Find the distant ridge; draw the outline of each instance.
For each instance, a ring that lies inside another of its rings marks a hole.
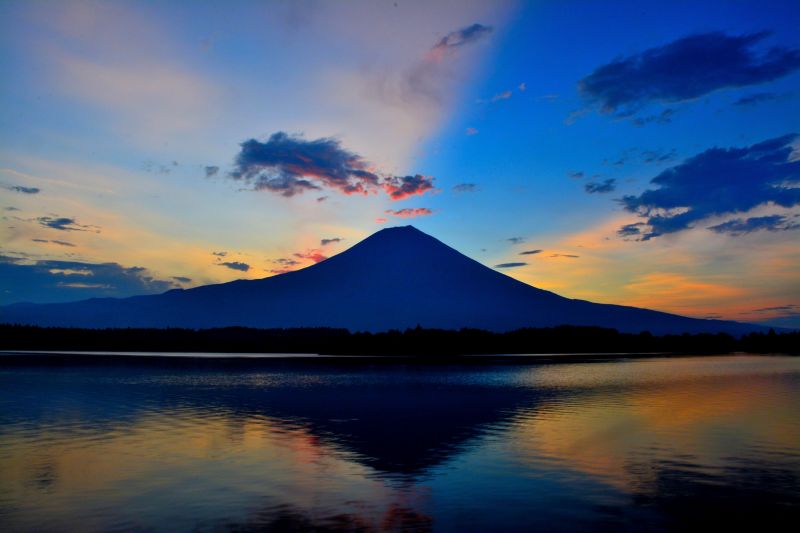
[[[123,298],[99,298],[60,304],[16,304],[0,307],[0,323],[97,328],[115,327],[196,328],[243,326],[263,328],[324,327],[344,328],[354,331],[381,331],[420,326],[428,328],[458,329],[466,327],[500,331],[529,327],[572,325],[609,327],[625,332],[649,331],[655,334],[675,333],[724,332],[736,335],[769,328],[729,321],[695,319],[651,310],[570,299],[523,283],[483,265],[411,226],[384,228],[336,256],[300,270],[258,280],[242,280],[187,289],[175,289],[162,294]]]

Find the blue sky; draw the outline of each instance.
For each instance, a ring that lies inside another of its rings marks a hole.
[[[411,223],[482,262],[521,280],[572,297],[649,307],[683,314],[796,325],[800,311],[798,161],[800,122],[800,8],[796,2],[235,2],[137,2],[48,4],[10,1],[0,5],[0,61],[7,76],[0,89],[0,196],[4,219],[0,232],[3,278],[0,301],[60,301],[102,295],[122,296],[248,277],[257,278],[303,267],[344,249],[384,226]]]

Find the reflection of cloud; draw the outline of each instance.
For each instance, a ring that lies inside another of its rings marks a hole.
[[[797,365],[764,368],[752,360],[731,357],[714,359],[667,359],[643,361],[631,364],[601,363],[543,367],[523,381],[527,387],[574,391],[574,399],[568,402],[547,402],[539,408],[518,416],[515,430],[520,435],[511,441],[526,449],[518,454],[523,457],[545,458],[560,468],[582,472],[628,492],[657,490],[654,467],[674,459],[700,456],[701,463],[708,457],[735,457],[740,450],[737,446],[756,440],[766,447],[789,450],[800,437],[795,424],[785,424],[793,417],[792,408],[785,400],[790,385],[779,376]],[[735,432],[741,439],[723,439],[725,448],[719,448],[720,436]],[[633,467],[644,461],[641,468]]]

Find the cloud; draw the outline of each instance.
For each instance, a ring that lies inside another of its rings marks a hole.
[[[585,175],[583,171],[577,171],[568,173],[568,177],[575,179],[582,179]]]
[[[274,263],[286,266],[294,266],[300,264],[300,262],[293,259],[287,258],[281,258],[271,261]]]
[[[219,266],[223,266],[233,270],[241,271],[246,272],[250,270],[250,265],[246,263],[235,261],[229,262],[221,262],[216,264]]]
[[[54,240],[40,239],[36,238],[31,240],[34,242],[43,243],[51,243],[67,247],[74,247],[77,246],[73,244],[65,241],[58,240]]]
[[[533,250],[529,250],[520,252],[519,255],[534,255],[543,252],[543,250],[541,249],[535,249]]]
[[[800,311],[800,305],[792,304],[788,304],[786,305],[770,307],[755,309],[749,312],[756,313],[766,313],[779,312]],[[741,314],[746,314],[745,312]]]
[[[642,161],[646,164],[662,164],[674,160],[677,156],[677,151],[673,149],[669,151],[657,150],[641,150]]]
[[[325,238],[321,239],[320,244],[322,246],[326,246],[333,243],[338,243],[342,241],[344,239],[337,237],[333,237],[335,238]]]
[[[432,214],[434,212],[428,208],[403,208],[405,209],[393,210],[387,210],[384,212],[388,215],[400,218],[413,218],[421,216],[427,216]]]
[[[525,241],[525,237],[512,237],[505,240],[515,245],[518,244],[522,243]]]
[[[585,184],[584,188],[586,192],[591,194],[598,193],[606,193],[614,191],[616,188],[616,179],[612,178],[608,178],[602,182],[590,182]]]
[[[623,225],[617,232],[618,235],[622,237],[631,237],[638,236],[642,235],[644,227],[647,225],[642,222]]]
[[[311,190],[333,189],[347,195],[374,193],[382,189],[393,199],[398,200],[433,189],[432,179],[420,175],[410,176],[385,176],[378,173],[377,169],[359,155],[342,147],[339,141],[333,138],[321,138],[314,140],[306,140],[299,136],[292,136],[284,132],[278,132],[271,135],[265,143],[252,139],[243,142],[235,160],[235,169],[228,174],[232,179],[245,181],[256,190],[265,190],[289,197]]]
[[[673,108],[668,108],[661,111],[660,113],[643,117],[637,117],[632,119],[632,124],[639,127],[643,126],[650,123],[663,124],[671,123],[673,117],[677,111]],[[624,116],[619,118],[625,118]]]
[[[204,170],[205,172],[206,177],[208,178],[216,176],[219,172],[220,168],[217,166],[205,166]]]
[[[615,60],[598,68],[579,82],[579,91],[591,103],[598,106],[602,113],[633,113],[650,102],[672,103],[695,99],[720,89],[745,87],[775,80],[800,68],[800,50],[775,47],[765,50],[756,50],[755,46],[768,37],[768,31],[738,36],[732,36],[719,32],[690,35],[662,46],[653,47],[637,54]]]
[[[479,132],[479,130],[473,127],[467,127],[465,131],[466,135],[472,136],[473,135],[477,135]]]
[[[494,266],[494,268],[499,268],[503,269],[506,268],[513,268],[527,265],[527,263],[523,262],[509,262],[507,263],[501,263]]]
[[[145,267],[125,267],[116,263],[94,263],[53,260],[30,260],[7,256],[0,256],[0,296],[2,304],[18,302],[34,302],[38,303],[63,302],[96,297],[124,297],[143,294],[160,293],[175,287],[174,282],[154,278]]]
[[[777,94],[770,92],[761,92],[744,96],[735,101],[733,105],[741,107],[746,106],[751,106],[760,103],[768,101],[776,100],[779,96]]]
[[[374,221],[378,224],[383,224],[389,221],[388,220],[388,219],[384,217],[377,217]]]
[[[743,148],[712,148],[690,158],[678,165],[664,171],[649,182],[659,188],[650,189],[637,196],[625,196],[620,200],[625,209],[644,218],[651,231],[645,233],[640,231],[642,240],[648,240],[661,235],[691,229],[696,222],[711,217],[746,211],[768,203],[787,208],[800,204],[800,161],[792,159],[793,148],[791,144],[798,135],[790,134]]]
[[[476,23],[469,26],[450,32],[434,45],[431,51],[436,57],[440,58],[458,48],[470,44],[477,42],[491,34],[493,30],[491,27]]]
[[[716,233],[727,234],[734,236],[738,236],[759,231],[782,231],[800,229],[800,223],[794,222],[787,217],[780,215],[768,215],[770,216],[751,217],[746,219],[738,218],[730,220],[721,224],[709,227],[708,229]]]
[[[477,192],[477,185],[473,183],[462,183],[454,186],[453,191],[457,193],[462,193]]]
[[[211,251],[212,255],[219,257],[223,257],[227,256],[228,251]]]
[[[385,178],[383,184],[384,189],[393,200],[401,200],[416,195],[421,195],[430,190],[434,189],[433,182],[433,178],[420,175],[412,176],[393,176]]]
[[[183,276],[173,276],[172,279],[180,283],[190,283],[192,282],[192,278],[187,277]]]
[[[321,203],[325,201],[330,197],[327,196],[322,196],[320,197],[319,197],[315,200],[319,203]]]
[[[28,187],[16,185],[9,185],[4,188],[11,191],[20,193],[25,194],[38,194],[42,190],[35,187]]]
[[[553,254],[549,256],[552,258],[562,257],[565,258],[579,258],[579,256],[578,255],[568,254]]]
[[[99,228],[96,226],[78,224],[74,218],[45,216],[43,217],[38,217],[36,220],[40,225],[47,228],[65,231],[95,231],[99,233]]]
[[[319,250],[310,250],[300,253],[294,253],[293,256],[303,259],[307,259],[311,260],[315,263],[319,263],[329,258]]]

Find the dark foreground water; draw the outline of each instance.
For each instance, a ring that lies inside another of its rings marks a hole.
[[[554,364],[430,365],[347,363],[292,361],[164,363],[149,358],[51,366],[0,363],[0,531],[399,530],[473,531],[606,529],[610,530],[717,529],[733,526],[795,531],[800,517],[800,358],[733,356]]]

